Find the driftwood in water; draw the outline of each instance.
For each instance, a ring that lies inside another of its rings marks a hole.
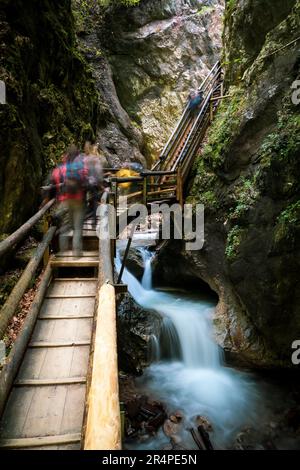
[[[32,217],[13,233],[0,243],[0,257],[1,257],[10,250],[26,236],[29,231],[43,216],[53,205],[56,200],[53,199],[50,201]]]
[[[198,432],[201,437],[207,451],[208,450],[214,450],[214,449],[210,440],[208,432],[204,429],[204,427],[200,425],[197,429],[198,429]]]
[[[36,322],[37,317],[52,275],[52,271],[49,263],[43,275],[34,299],[24,323],[21,331],[14,344],[6,362],[0,374],[0,417],[4,409],[5,404],[14,380],[16,376],[21,363]]]
[[[197,431],[193,428],[190,428],[189,430],[196,444],[200,450],[213,450],[213,446],[212,445],[208,434],[204,429],[202,426],[198,426]]]
[[[4,305],[1,310],[0,315],[0,339],[4,335],[10,321],[13,316],[20,301],[34,276],[37,269],[42,259],[44,254],[52,239],[56,231],[56,227],[51,227],[45,235],[42,241],[38,246],[19,280],[13,289]]]

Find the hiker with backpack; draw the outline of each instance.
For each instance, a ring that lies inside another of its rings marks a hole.
[[[89,207],[92,213],[92,225],[94,229],[96,228],[97,218],[97,210],[100,198],[100,195],[103,190],[103,170],[98,149],[96,145],[91,145],[91,142],[86,142],[84,149],[84,161],[88,172],[87,176],[88,184],[87,189],[90,200],[89,203]]]
[[[63,156],[62,161],[52,172],[50,179],[50,197],[56,197],[59,204],[57,215],[58,218],[62,217],[63,221],[59,236],[59,248],[61,253],[68,249],[68,238],[66,233],[69,229],[73,230],[72,248],[74,256],[79,257],[82,253],[82,233],[85,210],[85,204],[87,181],[88,171],[85,164],[84,159],[75,145],[71,145]],[[67,222],[66,214],[67,213],[69,220]]]
[[[202,102],[203,102],[203,91],[193,90],[191,90],[188,97],[188,110],[189,110],[192,117],[196,117],[196,116],[200,110]]]

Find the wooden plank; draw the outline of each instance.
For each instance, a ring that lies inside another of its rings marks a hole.
[[[95,297],[91,297],[81,298],[49,298],[44,300],[40,313],[39,318],[53,315],[58,316],[81,315],[83,312],[89,314],[94,314]]]
[[[45,298],[48,299],[80,299],[89,298],[93,298],[96,296],[93,294],[85,294],[75,295],[71,295],[65,294],[67,295],[46,295]]]
[[[13,382],[16,376],[24,355],[28,343],[35,325],[37,316],[40,310],[43,300],[46,291],[52,275],[50,266],[49,264],[43,275],[32,304],[23,325],[22,329],[15,342],[11,350],[6,363],[0,373],[0,417],[2,413]]]
[[[84,281],[87,282],[97,282],[98,280],[99,279],[94,277],[92,278],[78,278],[74,277],[76,278],[54,278],[53,281],[56,282],[67,282],[65,281],[72,282]]]
[[[86,385],[74,385],[68,387],[67,392],[64,409],[61,419],[60,430],[60,434],[70,433],[77,432],[81,432],[83,424],[83,420],[85,404],[86,389]],[[98,423],[98,426],[101,426],[101,423]]]
[[[84,377],[87,372],[89,356],[89,346],[82,346],[73,348],[68,347],[64,348],[34,348],[28,349],[16,380],[33,379],[56,379],[68,377],[70,378],[77,377]]]
[[[18,389],[20,388],[13,388],[10,394],[1,420],[0,431],[1,438],[11,438],[23,436],[22,435],[23,430],[30,407],[36,392],[36,389],[28,387],[29,388]]]
[[[57,253],[55,256],[56,258],[67,257],[75,258],[73,252],[69,250],[70,251],[65,251],[61,253]],[[83,251],[82,254],[81,258],[88,257],[98,257],[99,253],[98,251]]]
[[[11,439],[0,439],[0,447],[8,449],[20,449],[32,447],[49,446],[62,445],[80,442],[81,438],[80,432],[75,434],[69,434],[52,436],[38,437],[29,438]]]
[[[78,319],[93,318],[93,315],[88,315],[90,314],[84,315],[79,315],[73,314],[75,315],[61,316],[55,316],[55,315],[44,317],[38,317],[39,320],[61,320],[74,319]]]
[[[90,341],[92,325],[92,320],[87,318],[79,319],[70,318],[66,319],[52,320],[48,318],[42,321],[38,320],[32,338],[32,342],[40,342],[45,341],[50,342],[73,341]]]
[[[48,386],[65,385],[78,384],[82,384],[86,383],[86,378],[84,377],[75,377],[71,378],[51,379],[19,379],[15,381],[14,386],[18,387],[27,386]]]
[[[69,341],[71,342],[31,342],[29,345],[30,348],[47,348],[64,347],[83,346],[85,346],[90,345],[90,341],[79,341],[75,342]]]
[[[55,386],[29,387],[14,387],[22,393],[25,389],[30,389],[35,391],[33,400],[27,414],[21,435],[17,435],[14,437],[31,437],[44,436],[59,435],[60,433],[61,421],[65,404],[68,388],[73,385],[54,385]],[[85,387],[85,385],[74,385],[75,386]]]
[[[121,429],[119,399],[118,376],[117,349],[116,318],[116,310],[115,291],[113,286],[109,284],[103,284],[100,290],[97,317],[97,323],[95,336],[91,383],[88,396],[88,407],[86,429],[84,444],[84,450],[116,450],[121,449]]]
[[[52,266],[57,267],[97,267],[100,261],[96,258],[74,258],[73,260],[68,258],[62,258],[60,259],[51,259],[50,263],[51,263]]]
[[[74,282],[66,281],[59,281],[61,282],[54,281],[51,285],[48,290],[47,295],[54,294],[60,295],[63,294],[65,295],[74,293],[77,295],[84,294],[82,295],[89,294],[96,294],[97,281],[91,281],[88,282],[84,281],[72,281]]]

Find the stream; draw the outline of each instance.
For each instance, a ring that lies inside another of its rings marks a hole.
[[[139,388],[167,405],[167,412],[182,411],[184,418],[184,425],[181,438],[185,448],[193,449],[197,448],[187,429],[195,425],[195,418],[200,415],[208,419],[213,428],[210,438],[215,449],[229,448],[241,429],[256,427],[262,414],[267,415],[262,405],[262,395],[265,391],[252,373],[242,371],[226,366],[222,351],[213,339],[212,313],[216,305],[216,300],[205,295],[174,291],[170,292],[152,288],[151,252],[144,248],[140,248],[144,261],[144,273],[141,283],[125,268],[122,280],[128,287],[130,293],[137,303],[145,309],[155,309],[162,317],[162,330],[159,338],[152,337],[152,363],[136,381]],[[161,429],[157,434],[144,442],[129,445],[131,449],[162,449],[169,441]],[[116,268],[120,270],[121,262],[117,257]]]

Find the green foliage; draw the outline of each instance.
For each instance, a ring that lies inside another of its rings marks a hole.
[[[195,173],[193,185],[190,192],[190,198],[187,199],[189,203],[199,202],[205,205],[205,210],[209,210],[213,211],[218,209],[219,205],[217,197],[212,188],[215,187],[216,177],[211,171],[207,164],[201,156],[195,163],[193,171]]]
[[[277,223],[274,232],[274,239],[275,245],[283,250],[288,249],[292,249],[294,245],[299,238],[300,226],[300,199],[294,203],[291,204],[282,211],[277,218]]]
[[[236,187],[233,196],[235,205],[231,210],[229,214],[229,218],[233,220],[237,219],[241,219],[242,217],[246,215],[249,209],[255,202],[259,196],[259,192],[256,186],[256,181],[257,173],[253,179],[245,178],[241,178],[240,182]]]
[[[231,89],[230,93],[234,96],[229,100],[224,100],[221,104],[214,122],[208,133],[208,143],[205,148],[203,154],[203,158],[208,161],[212,169],[216,169],[221,167],[233,141],[238,130],[243,117],[244,107],[244,98],[240,91],[238,90]]]
[[[237,0],[226,0],[225,18],[226,19],[228,19],[232,14],[237,5]]]
[[[202,16],[213,11],[214,9],[214,7],[210,6],[206,6],[208,5],[204,6],[198,10],[197,14],[200,16]]]
[[[245,230],[241,228],[237,225],[235,225],[230,231],[228,234],[225,252],[226,256],[229,261],[233,261],[236,257],[238,253],[238,249],[242,239],[243,233],[244,235]]]
[[[299,200],[295,203],[291,204],[284,210],[281,213],[278,217],[278,222],[282,224],[289,225],[300,225],[300,200]]]
[[[274,157],[279,161],[288,162],[291,156],[296,155],[294,154],[300,150],[300,118],[299,114],[290,114],[287,109],[284,109],[279,113],[279,117],[276,132],[270,133],[264,141],[260,149],[259,156],[262,164],[269,165]]]
[[[102,5],[106,6],[112,4],[112,5],[115,4],[115,5],[122,4],[128,6],[128,7],[137,5],[142,0],[98,0],[99,4]]]

